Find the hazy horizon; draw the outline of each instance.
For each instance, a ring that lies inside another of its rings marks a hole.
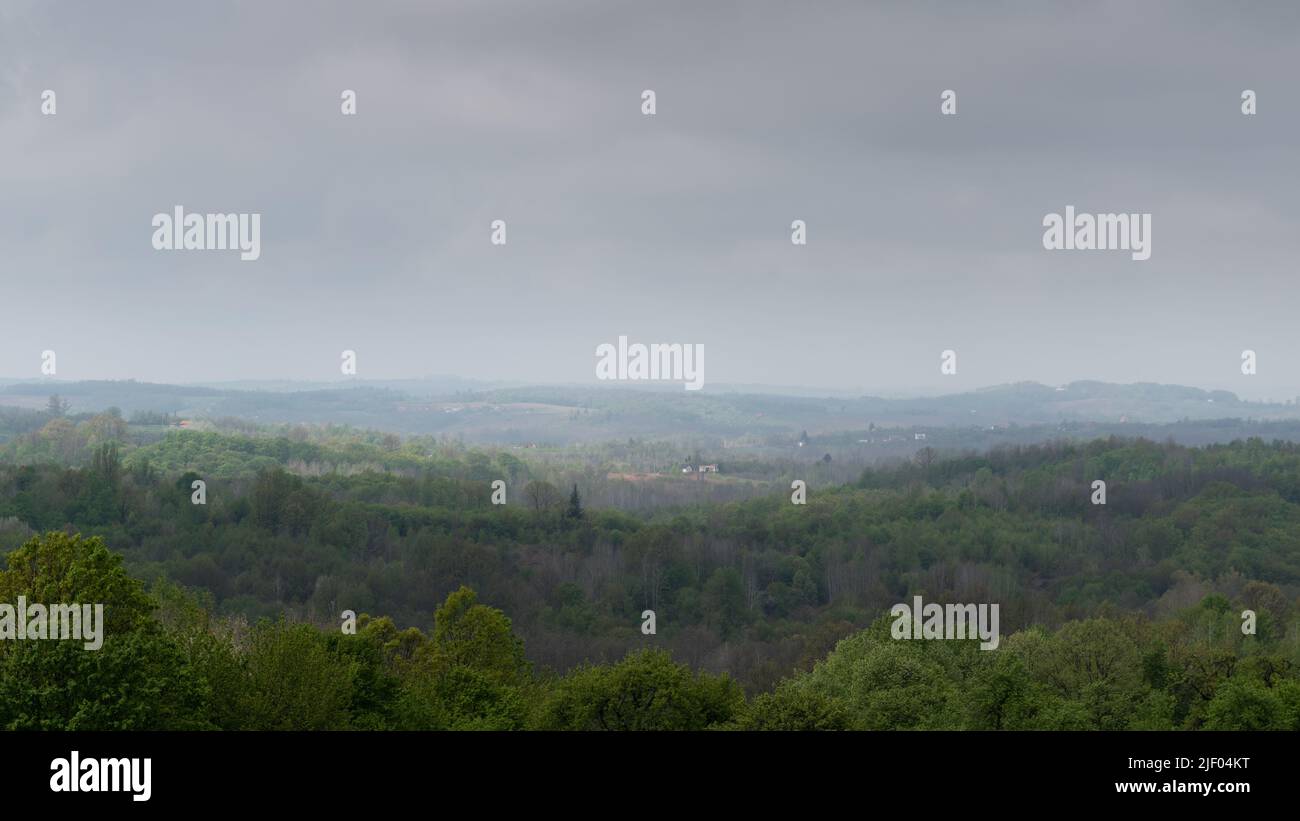
[[[434,374],[417,377],[378,378],[354,377],[323,378],[315,380],[284,378],[208,380],[198,379],[170,382],[129,378],[109,379],[92,378],[76,379],[61,376],[17,377],[0,375],[0,386],[46,384],[52,386],[107,382],[174,387],[277,392],[277,385],[286,390],[330,390],[350,387],[441,386],[432,395],[448,396],[454,393],[535,388],[633,390],[681,394],[681,386],[673,383],[588,381],[578,382],[480,379],[453,374]],[[1217,386],[1148,382],[1119,383],[1084,379],[1058,385],[1030,380],[973,386],[954,390],[943,390],[941,386],[877,390],[808,385],[714,382],[704,389],[715,393],[783,396],[813,398],[872,398],[898,400],[939,398],[991,391],[1023,385],[1036,385],[1049,388],[1092,383],[1126,388],[1147,385],[1188,388],[1209,392],[1227,390],[1245,402],[1281,404],[1300,401],[1300,393],[1290,396],[1257,396],[1238,390]]]

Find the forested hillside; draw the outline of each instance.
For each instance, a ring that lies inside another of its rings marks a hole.
[[[509,618],[464,587],[450,593],[421,628],[399,629],[390,619],[361,617],[354,634],[280,620],[217,619],[194,598],[166,583],[147,595],[100,540],[50,533],[13,552],[0,576],[0,599],[104,601],[109,617],[103,647],[88,653],[72,642],[26,641],[0,643],[0,727],[7,729],[106,730],[155,729],[547,729],[551,730],[1060,729],[1300,729],[1300,692],[1294,641],[1282,638],[1277,627],[1259,636],[1242,636],[1230,600],[1215,594],[1167,619],[1111,615],[1067,622],[1056,630],[1035,627],[1013,633],[996,652],[982,652],[974,641],[896,641],[885,618],[843,640],[814,665],[749,698],[729,676],[699,672],[671,658],[651,635],[615,664],[583,664],[562,675],[531,664]]]
[[[207,595],[214,613],[256,619],[281,615],[333,629],[343,609],[389,617],[398,628],[427,625],[434,609],[463,584],[508,615],[538,666],[563,671],[584,662],[609,662],[642,645],[641,612],[657,613],[655,643],[695,669],[728,674],[753,692],[769,688],[914,594],[936,601],[999,602],[1004,634],[1104,615],[1169,619],[1213,595],[1260,612],[1260,638],[1288,642],[1300,577],[1300,447],[1254,440],[1199,449],[1135,440],[1066,442],[964,455],[921,450],[911,462],[870,470],[848,485],[812,484],[807,505],[792,505],[788,489],[730,503],[702,502],[638,511],[594,505],[585,479],[559,484],[534,476],[545,465],[451,446],[440,454],[408,442],[354,442],[351,460],[329,467],[340,446],[215,432],[166,434],[154,444],[128,446],[116,439],[111,418],[95,417],[82,445],[92,457],[83,468],[48,462],[0,466],[0,547],[13,550],[37,532],[63,530],[102,537],[133,575],[150,582],[166,578]],[[1107,505],[1090,503],[1092,481],[1108,483]],[[506,481],[507,505],[491,504],[495,478]],[[14,448],[39,447],[37,431],[15,440]],[[205,504],[193,504],[193,482],[206,481]]]

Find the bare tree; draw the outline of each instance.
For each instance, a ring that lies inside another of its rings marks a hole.
[[[531,482],[525,487],[524,494],[529,505],[537,514],[556,507],[560,504],[562,497],[557,488],[549,482],[539,480]]]

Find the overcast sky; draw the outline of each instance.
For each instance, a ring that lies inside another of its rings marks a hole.
[[[133,378],[156,381],[339,377],[340,351],[356,350],[359,376],[385,379],[447,373],[482,379],[594,382],[595,346],[626,334],[632,341],[703,343],[709,381],[824,386],[878,392],[967,388],[1021,380],[1157,381],[1229,389],[1251,398],[1294,398],[1300,391],[1300,237],[1295,210],[1300,152],[1300,4],[1155,2],[1058,3],[512,2],[0,2],[0,377],[39,376],[42,350],[56,351],[59,378]],[[1152,258],[1139,262],[1124,252],[1044,251],[1042,217],[1071,205],[1084,212],[1150,212]],[[179,204],[189,211],[261,213],[261,259],[243,262],[236,251],[154,251],[152,217]],[[942,350],[958,351],[958,375],[940,375]],[[1240,374],[1242,350],[1258,352],[1258,375]],[[506,220],[508,245],[491,245],[489,224]],[[790,244],[793,219],[807,221],[808,245]],[[957,116],[940,114],[942,90],[957,92]],[[342,90],[357,91],[357,115],[340,113]],[[1258,114],[1241,114],[1242,90],[1258,93]],[[643,89],[657,92],[657,114],[641,114]],[[41,115],[43,90],[57,92],[57,114]]]

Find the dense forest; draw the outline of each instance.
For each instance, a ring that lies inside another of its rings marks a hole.
[[[425,629],[399,629],[389,618],[361,618],[354,633],[279,620],[216,619],[197,598],[167,583],[147,593],[100,540],[51,532],[12,552],[0,577],[0,599],[105,602],[108,635],[100,651],[86,652],[74,642],[20,641],[0,644],[0,725],[8,729],[354,729],[739,730],[924,729],[1300,729],[1300,684],[1293,650],[1277,634],[1242,637],[1232,602],[1216,593],[1169,619],[1153,622],[1136,615],[1108,615],[1070,621],[1055,630],[1034,627],[1012,633],[997,652],[982,652],[974,641],[896,641],[883,618],[839,642],[824,658],[749,698],[729,676],[694,671],[657,647],[652,635],[614,664],[582,664],[563,674],[534,668],[508,617],[463,586],[443,600]]]
[[[1221,684],[1247,702],[1285,705],[1300,653],[1300,445],[1254,439],[1198,448],[1134,439],[1065,440],[979,452],[921,448],[908,460],[867,468],[850,483],[811,473],[806,505],[773,482],[720,502],[718,484],[665,476],[663,497],[644,505],[645,483],[611,478],[621,459],[673,452],[660,444],[631,442],[591,452],[480,449],[449,441],[331,428],[277,432],[230,420],[208,430],[178,430],[168,415],[68,414],[52,400],[47,413],[8,416],[10,437],[0,448],[0,550],[29,550],[42,532],[100,538],[128,574],[171,603],[190,601],[185,619],[167,615],[152,641],[175,641],[182,627],[244,676],[261,641],[289,644],[333,670],[352,648],[380,666],[364,674],[389,686],[385,712],[365,717],[342,707],[329,726],[476,726],[487,717],[430,718],[444,708],[401,702],[430,672],[412,673],[414,657],[437,656],[439,610],[472,597],[506,624],[519,693],[509,726],[538,726],[541,704],[572,676],[679,675],[732,706],[705,709],[711,725],[760,720],[754,709],[809,711],[852,726],[990,726],[1205,726]],[[998,602],[1004,641],[993,653],[967,642],[889,642],[887,611],[917,594],[935,602]],[[965,698],[990,677],[1015,690],[1000,717],[975,719]],[[929,699],[908,707],[852,705],[859,679],[889,691],[890,675],[912,695]],[[1112,660],[1082,658],[1087,635],[1114,646]],[[1129,676],[1118,690],[1088,678],[1097,666]],[[340,634],[342,611],[366,614],[355,637]],[[1146,707],[1110,717],[1093,698]],[[736,462],[735,471],[780,474],[776,464]],[[1258,614],[1253,636],[1239,630],[1245,608]],[[1093,481],[1107,482],[1106,504],[1092,504]],[[645,610],[656,612],[656,634],[640,631]],[[1268,720],[1286,723],[1289,707],[1267,708]],[[505,482],[505,504],[492,504],[497,479]],[[858,670],[835,686],[830,670]],[[1079,680],[1058,679],[1077,664]],[[245,705],[229,715],[257,715]]]
[[[1297,726],[1300,659],[1300,445],[1252,439],[1197,448],[1115,437],[974,450],[926,447],[837,483],[823,461],[724,460],[721,481],[663,474],[657,486],[623,476],[635,461],[675,465],[680,447],[635,440],[593,448],[480,448],[449,440],[331,427],[267,427],[231,419],[186,431],[167,413],[72,414],[54,397],[45,411],[5,412],[0,450],[0,549],[10,553],[3,600],[69,589],[55,575],[88,561],[84,582],[111,606],[112,625],[102,653],[72,652],[62,644],[4,643],[5,726],[422,727],[1120,727]],[[889,608],[916,595],[938,603],[998,603],[1003,638],[996,651],[980,651],[977,643],[889,639]],[[807,478],[807,504],[792,504],[788,478]],[[361,614],[354,635],[342,631],[343,611]],[[64,687],[60,665],[88,665]],[[1096,479],[1106,482],[1106,504],[1092,503]],[[655,634],[642,634],[644,611],[655,611]],[[1257,615],[1251,635],[1241,630],[1246,609]]]

